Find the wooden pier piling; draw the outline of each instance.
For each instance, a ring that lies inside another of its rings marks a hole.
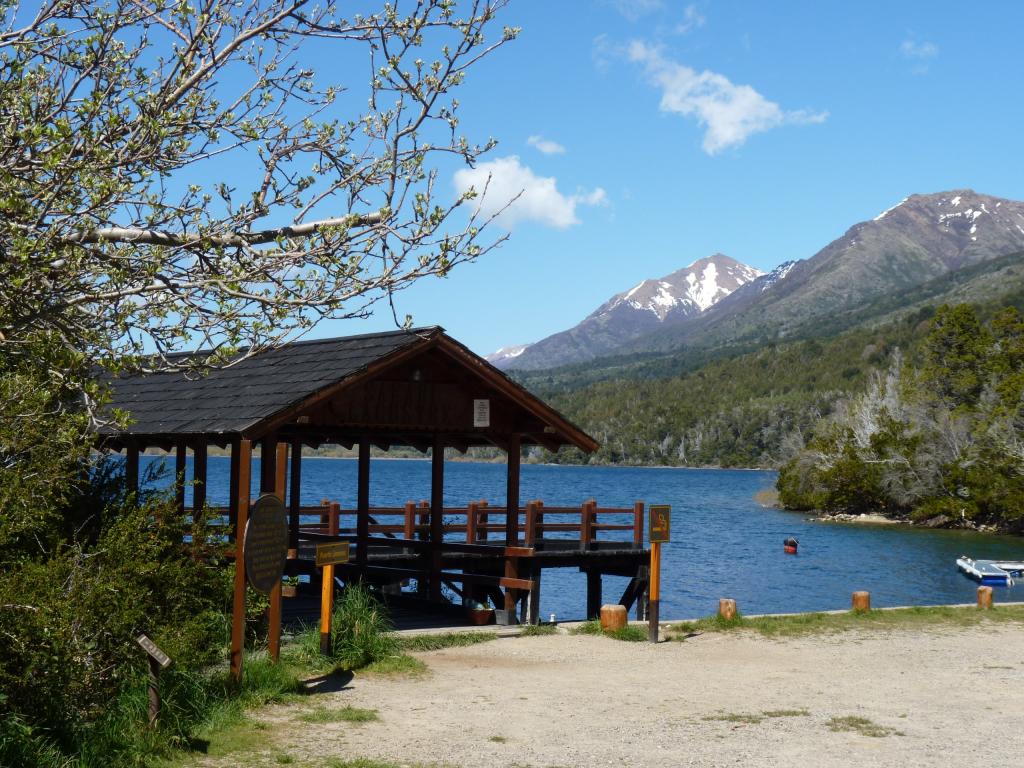
[[[979,586],[977,590],[977,604],[979,609],[991,609],[993,606],[993,590],[991,586]]]
[[[866,612],[871,610],[870,593],[866,591],[855,591],[852,595],[852,610],[855,612]]]

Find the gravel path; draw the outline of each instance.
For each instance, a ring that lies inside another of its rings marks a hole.
[[[429,665],[430,675],[416,680],[357,676],[344,691],[310,697],[326,707],[356,706],[379,710],[379,722],[308,724],[295,719],[310,706],[272,708],[257,716],[267,724],[267,749],[246,765],[286,754],[298,765],[330,765],[330,758],[374,758],[404,765],[433,764],[471,768],[506,766],[945,766],[966,763],[994,768],[1018,764],[1024,747],[1024,634],[1013,627],[856,632],[797,639],[770,640],[751,634],[709,634],[656,646],[581,636],[514,638],[418,655]],[[238,762],[208,760],[203,765],[233,765]]]

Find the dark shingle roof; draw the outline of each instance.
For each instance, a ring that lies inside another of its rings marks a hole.
[[[420,344],[444,330],[437,327],[416,329],[291,343],[253,356],[230,367],[212,370],[205,376],[191,379],[182,373],[159,373],[118,378],[109,381],[112,397],[109,407],[129,412],[133,421],[127,428],[100,430],[108,434],[163,435],[236,434],[328,387],[364,370],[370,365],[412,345]]]

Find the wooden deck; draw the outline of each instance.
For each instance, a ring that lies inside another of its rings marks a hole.
[[[429,504],[410,502],[400,508],[371,508],[365,516],[326,500],[320,506],[302,508],[300,516],[292,518],[292,537],[297,555],[288,564],[288,575],[309,575],[311,589],[319,588],[319,570],[313,565],[316,544],[332,541],[350,541],[352,555],[350,563],[335,566],[335,576],[343,582],[360,580],[380,586],[389,597],[399,623],[432,622],[445,626],[461,623],[464,602],[489,600],[522,623],[537,623],[543,570],[553,568],[577,568],[587,574],[586,617],[597,616],[603,600],[602,576],[609,575],[631,578],[625,593],[613,597],[628,608],[636,607],[638,620],[645,618],[649,552],[644,546],[644,505],[639,501],[630,508],[601,507],[592,499],[576,507],[547,507],[541,500],[532,501],[510,521],[506,508],[478,501],[461,508],[445,508],[443,516],[443,542],[430,541]],[[518,535],[513,544],[507,544],[505,537],[510,530]],[[413,612],[426,618],[412,619]]]

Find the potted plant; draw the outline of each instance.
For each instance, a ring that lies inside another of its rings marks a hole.
[[[474,625],[486,625],[494,622],[494,610],[488,598],[487,603],[482,603],[478,601],[472,600],[467,603],[466,608],[467,617],[470,623]]]
[[[296,597],[299,583],[299,578],[296,576],[284,576],[282,583],[282,597]]]

